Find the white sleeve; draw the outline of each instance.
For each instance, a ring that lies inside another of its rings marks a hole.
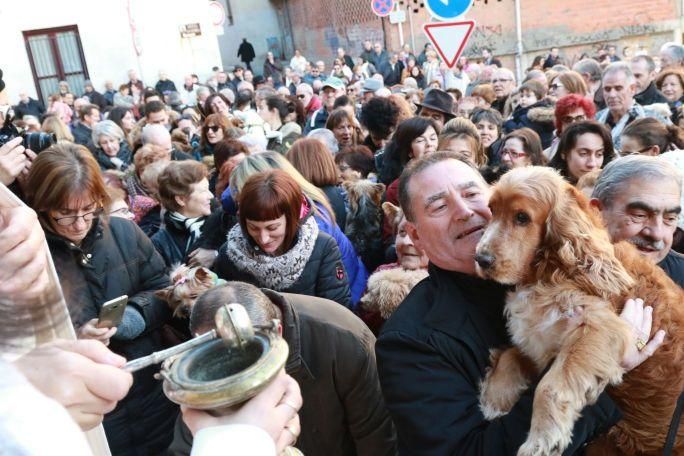
[[[256,426],[237,424],[227,425],[204,428],[195,434],[193,442],[191,456],[238,455],[243,455],[248,454],[252,456],[274,456],[276,453],[276,448],[273,439],[262,429]]]

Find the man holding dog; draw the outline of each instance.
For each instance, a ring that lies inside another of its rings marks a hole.
[[[673,237],[681,210],[681,200],[682,178],[674,167],[666,161],[659,158],[640,155],[630,155],[611,162],[602,172],[594,187],[591,204],[600,210],[613,242],[625,240],[635,245],[639,252],[656,262],[676,284],[684,288],[684,256],[671,249]]]
[[[488,207],[489,188],[475,168],[448,152],[437,152],[411,161],[400,178],[399,199],[408,221],[406,228],[415,245],[425,251],[430,260],[429,277],[417,285],[385,325],[376,345],[380,379],[387,406],[396,426],[400,454],[423,455],[472,454],[515,454],[525,439],[530,426],[534,386],[522,394],[520,399],[508,414],[491,421],[486,420],[479,408],[479,385],[489,365],[489,349],[511,345],[506,329],[503,311],[507,287],[475,277],[475,247],[492,215]],[[604,392],[595,404],[584,409],[574,428],[573,441],[567,450],[570,454],[620,420],[620,413],[611,399]],[[640,352],[634,349],[622,364],[633,368],[653,353],[661,341],[653,340]],[[622,317],[639,328],[644,314],[643,302],[629,300]]]

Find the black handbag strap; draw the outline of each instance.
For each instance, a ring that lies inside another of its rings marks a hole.
[[[682,392],[679,397],[677,401],[675,409],[672,417],[665,444],[663,455],[666,456],[671,456],[672,452],[676,439],[682,416],[684,412],[684,392]]]

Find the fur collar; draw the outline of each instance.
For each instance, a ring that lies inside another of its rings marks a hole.
[[[555,119],[554,114],[555,108],[552,106],[534,106],[529,109],[528,113],[528,117],[531,121],[545,123],[549,123],[553,124]]]
[[[313,251],[319,231],[317,223],[313,217],[308,217],[301,224],[297,238],[293,246],[285,253],[276,257],[265,254],[247,238],[239,224],[235,225],[228,234],[226,247],[228,256],[239,270],[248,271],[259,281],[258,285],[281,291],[289,288],[299,279]]]
[[[429,275],[427,269],[407,270],[398,265],[397,267],[378,271],[372,274],[368,280],[367,290],[366,294],[362,297],[361,302],[364,309],[371,312],[379,312],[382,318],[387,320],[401,303],[415,285]]]

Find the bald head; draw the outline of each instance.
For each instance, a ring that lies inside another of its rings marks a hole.
[[[171,137],[169,132],[164,126],[157,124],[152,124],[144,126],[142,133],[142,141],[143,145],[154,145],[164,149],[165,150],[171,150],[172,148]]]

